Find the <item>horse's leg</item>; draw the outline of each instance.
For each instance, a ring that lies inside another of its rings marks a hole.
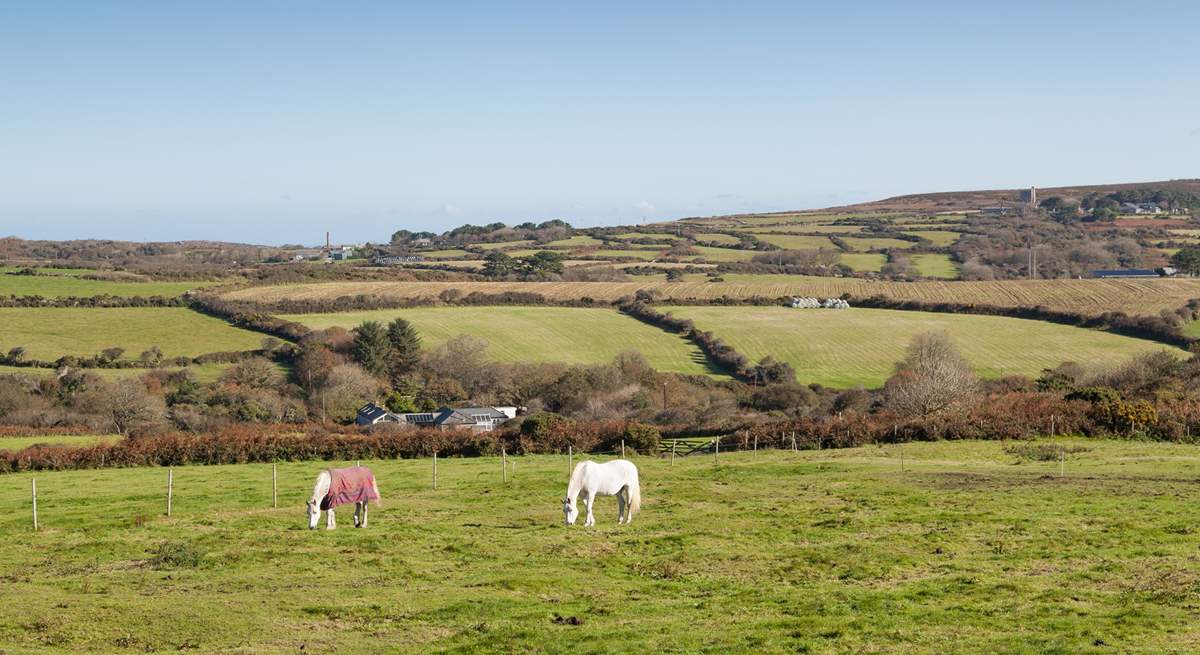
[[[625,516],[627,504],[626,501],[626,490],[624,488],[616,494],[618,505],[618,525],[622,524]]]
[[[587,493],[587,515],[585,523],[585,526],[593,526],[595,522],[594,518],[593,509],[595,494],[592,490]]]
[[[369,501],[364,501],[362,504],[362,523],[360,527],[365,528],[367,527],[367,522],[369,505]]]
[[[361,527],[360,522],[361,503],[356,502],[354,506],[353,522],[355,528]]]
[[[336,528],[336,524],[335,513],[332,507],[327,510],[327,530],[332,530]]]

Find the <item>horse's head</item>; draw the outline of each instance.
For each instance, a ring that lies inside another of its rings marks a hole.
[[[309,529],[316,529],[320,515],[319,505],[311,500],[306,503],[307,516],[308,514]]]
[[[578,515],[578,510],[575,504],[570,497],[564,497],[562,500],[566,526],[567,525],[573,525]]]

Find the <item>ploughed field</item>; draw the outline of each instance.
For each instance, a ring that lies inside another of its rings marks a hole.
[[[1016,307],[1041,305],[1057,310],[1093,314],[1119,310],[1132,315],[1158,315],[1161,310],[1173,310],[1185,305],[1189,299],[1200,296],[1200,279],[956,281],[893,282],[848,278],[770,275],[759,275],[737,282],[694,281],[671,283],[660,280],[613,282],[343,282],[291,284],[240,289],[224,293],[226,299],[269,302],[287,300],[325,300],[362,295],[391,299],[435,298],[447,289],[494,294],[514,291],[540,294],[551,300],[575,300],[587,298],[606,302],[633,295],[643,289],[658,292],[662,298],[674,300],[765,297],[772,298],[792,295],[830,297],[848,294],[859,299],[879,295],[898,300]]]
[[[1164,350],[1186,355],[1185,351],[1158,343],[1104,332],[1039,321],[992,316],[852,308],[840,310],[769,307],[717,307],[685,306],[660,308],[679,317],[693,319],[698,329],[711,331],[754,361],[768,354],[793,366],[801,383],[817,383],[837,387],[861,385],[878,388],[891,375],[914,335],[930,331],[945,331],[951,335],[964,356],[981,376],[996,377],[1005,374],[1021,374],[1036,378],[1042,370],[1069,360],[1085,364],[1120,364],[1136,354]]]
[[[714,373],[702,352],[687,339],[634,319],[611,309],[554,307],[491,306],[487,307],[446,307],[381,310],[323,314],[281,315],[283,319],[302,323],[317,330],[339,325],[349,330],[368,320],[385,323],[399,317],[409,320],[421,334],[423,347],[429,349],[463,334],[484,339],[488,344],[487,355],[494,360],[508,362],[555,362],[571,364],[589,364],[610,363],[620,352],[634,350],[643,354],[652,366],[661,371],[695,374]]]
[[[136,359],[140,353],[154,346],[161,348],[165,357],[187,356],[192,357],[211,352],[241,351],[259,348],[264,335],[234,327],[222,320],[184,308],[0,308],[0,346],[5,352],[16,346],[24,347],[29,359],[54,360],[64,355],[90,356],[110,347],[125,348],[125,359]]]
[[[828,451],[728,453],[669,461],[636,456],[642,479],[643,509],[630,526],[615,526],[615,499],[599,499],[596,528],[563,527],[560,502],[567,480],[566,456],[520,457],[506,484],[497,458],[439,460],[439,490],[431,490],[431,460],[363,461],[376,472],[384,506],[372,510],[370,528],[356,531],[344,510],[334,532],[306,530],[303,505],[324,462],[280,464],[279,509],[272,509],[270,464],[176,468],[173,517],[164,517],[166,470],[155,468],[38,473],[40,532],[30,530],[29,474],[4,476],[0,489],[0,641],[7,652],[402,653],[453,652],[711,652],[796,653],[1194,652],[1200,648],[1200,575],[1196,566],[1200,450],[1197,446],[1103,441],[1001,442],[914,443],[894,446]],[[1058,444],[1068,445],[1063,477],[1059,477]]]

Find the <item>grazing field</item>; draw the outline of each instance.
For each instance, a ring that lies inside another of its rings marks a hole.
[[[498,293],[509,291],[537,293],[552,299],[576,299],[584,297],[609,301],[632,295],[641,289],[658,291],[663,297],[681,300],[694,299],[769,297],[800,295],[828,297],[846,294],[862,298],[878,295],[899,300],[963,303],[1014,307],[1043,305],[1052,309],[1088,313],[1123,311],[1132,315],[1158,315],[1162,309],[1175,310],[1200,294],[1200,278],[1121,280],[1109,279],[1055,280],[890,282],[849,278],[790,276],[757,276],[754,282],[713,284],[701,281],[670,283],[655,279],[615,282],[345,282],[296,284],[246,288],[223,294],[228,299],[271,301],[281,299],[326,299],[363,294],[395,299],[436,298],[441,291],[453,288],[468,292]]]
[[[29,359],[54,360],[64,355],[91,356],[108,347],[120,347],[126,349],[125,358],[132,359],[153,346],[158,346],[166,357],[186,356],[191,357],[212,352],[258,349],[265,335],[233,327],[221,320],[183,308],[1,308],[0,313],[0,347],[5,351],[16,346],[25,347]]]
[[[728,248],[719,248],[707,246],[693,246],[693,249],[699,253],[699,257],[709,261],[719,262],[748,261],[762,252],[747,250],[743,250]]]
[[[130,282],[82,279],[80,275],[88,273],[87,271],[73,271],[72,274],[39,275],[35,276],[0,273],[0,296],[40,296],[46,298],[73,297],[87,297],[101,295],[109,295],[121,297],[144,297],[155,296],[174,297],[192,289],[198,289],[216,283],[191,281],[179,282],[172,281]]]
[[[18,436],[14,437],[4,436],[0,437],[0,450],[17,451],[33,445],[56,445],[85,446],[103,442],[114,442],[120,439],[119,435],[41,435],[37,436]]]
[[[897,249],[905,249],[914,247],[916,243],[899,239],[879,237],[880,238],[860,237],[841,237],[854,251],[863,251],[894,248]]]
[[[881,270],[888,258],[885,255],[877,253],[840,253],[839,258],[840,262],[849,266],[856,271],[866,271],[877,272]]]
[[[948,255],[940,254],[917,254],[910,257],[919,275],[930,277],[937,277],[951,279],[958,277],[958,268]]]
[[[668,248],[664,245],[660,248],[652,249],[640,249],[620,250],[610,249],[598,250],[586,253],[586,256],[590,256],[600,258],[635,258],[649,261],[658,258],[662,252]]]
[[[738,244],[741,240],[734,236],[721,233],[699,233],[695,235],[697,239],[704,241],[734,245]]]
[[[842,388],[860,385],[870,388],[881,386],[903,355],[912,337],[927,331],[947,331],[978,374],[989,378],[1011,373],[1036,377],[1044,369],[1068,360],[1088,364],[1118,364],[1138,353],[1167,350],[1184,355],[1184,351],[1149,341],[1044,322],[1003,317],[852,308],[847,310],[801,310],[779,307],[672,307],[663,310],[695,321],[697,328],[711,331],[753,360],[770,355],[793,366],[801,383],[817,383]]]
[[[932,242],[934,246],[945,247],[952,245],[960,238],[961,234],[957,232],[942,230],[929,230],[927,231],[909,231],[904,233],[906,234],[923,238]]]
[[[817,236],[787,235],[777,234],[757,234],[756,237],[760,240],[782,248],[791,250],[822,249],[833,250],[837,248],[827,237]]]
[[[335,326],[352,328],[368,320],[386,322],[400,316],[411,322],[421,335],[424,348],[430,348],[463,334],[479,337],[489,342],[488,356],[503,362],[557,362],[571,364],[609,363],[622,351],[636,350],[644,355],[653,367],[661,371],[700,374],[712,372],[703,353],[682,336],[671,334],[610,309],[505,306],[501,307],[462,307],[385,310],[327,314],[289,315],[281,317],[320,329]]]
[[[343,509],[335,532],[306,530],[302,508],[318,472],[335,463],[284,463],[279,466],[279,509],[272,509],[269,464],[175,468],[173,516],[164,517],[165,470],[154,468],[38,473],[40,532],[30,530],[29,474],[11,475],[0,488],[1,613],[0,642],[8,652],[396,653],[471,652],[941,653],[1193,653],[1200,645],[1195,555],[1200,448],[1185,445],[1074,440],[1022,443],[949,442],[825,451],[726,453],[670,461],[639,457],[644,508],[630,526],[615,526],[615,500],[599,498],[596,528],[563,527],[560,500],[566,485],[566,457],[513,457],[517,471],[504,484],[497,458],[440,460],[438,491],[430,489],[430,460],[364,461],[377,475],[384,505],[371,511],[369,528],[356,530]],[[1037,458],[1062,446],[1069,451],[1061,478],[1058,463]]]

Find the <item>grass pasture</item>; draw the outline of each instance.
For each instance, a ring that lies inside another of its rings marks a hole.
[[[958,278],[958,268],[948,255],[940,254],[917,254],[911,256],[911,260],[919,275],[930,277],[936,277],[948,279]]]
[[[598,499],[597,528],[563,527],[560,506],[568,469],[565,456],[519,457],[506,485],[497,458],[440,460],[438,491],[430,489],[430,460],[363,461],[376,472],[384,501],[365,530],[355,530],[344,510],[336,532],[306,530],[301,507],[323,462],[280,464],[279,509],[272,509],[269,464],[175,468],[173,516],[164,517],[165,470],[154,468],[38,473],[40,532],[30,530],[28,474],[6,476],[0,492],[0,562],[1,642],[7,652],[398,653],[456,652],[873,653],[1184,653],[1200,648],[1195,557],[1200,448],[1194,446],[1082,440],[1051,443],[945,442],[829,451],[726,453],[670,461],[639,457],[644,504],[631,526],[616,527],[614,499]],[[1068,446],[1064,477],[1037,453]]]
[[[841,237],[853,251],[863,251],[889,249],[893,248],[898,249],[906,249],[915,247],[916,243],[898,239],[883,237]]]
[[[853,308],[846,310],[802,310],[780,307],[666,307],[673,314],[694,320],[698,328],[711,331],[755,361],[768,354],[793,366],[801,383],[816,383],[843,388],[860,385],[870,388],[881,386],[905,351],[912,337],[927,331],[948,331],[978,374],[995,378],[1003,374],[1021,374],[1036,378],[1042,369],[1067,361],[1091,364],[1118,364],[1138,353],[1167,350],[1184,355],[1184,351],[1149,341],[1102,332],[1037,321],[1004,317]]]
[[[154,346],[160,347],[166,357],[186,356],[192,357],[211,352],[248,350],[259,348],[265,335],[233,327],[221,320],[184,308],[0,308],[0,347],[6,351],[15,346],[24,346],[30,359],[54,360],[63,355],[89,356],[116,345],[126,350],[125,358],[135,358],[142,352]]]
[[[877,253],[840,253],[839,258],[840,262],[850,267],[856,271],[870,271],[877,272],[881,270],[887,260],[886,255]]]
[[[132,282],[82,279],[82,275],[90,272],[72,270],[70,274],[39,275],[35,276],[0,273],[0,296],[40,296],[46,298],[75,297],[85,297],[108,295],[121,297],[178,296],[189,290],[211,285],[215,282],[185,281],[170,281]]]
[[[941,247],[947,247],[954,244],[961,236],[962,233],[944,230],[928,230],[926,231],[909,231],[904,233],[906,234],[923,238],[932,242],[934,246]]]
[[[638,350],[657,370],[695,374],[711,373],[705,357],[691,342],[678,335],[671,334],[610,309],[504,306],[496,307],[421,308],[322,314],[287,315],[282,317],[319,329],[335,326],[352,328],[368,320],[386,322],[400,316],[410,321],[421,335],[424,348],[430,348],[463,334],[481,337],[489,343],[488,356],[502,362],[557,362],[571,364],[610,363],[616,355],[627,350]]]
[[[813,250],[824,249],[833,250],[837,247],[826,237],[783,234],[756,234],[755,236],[760,240],[787,250]]]

